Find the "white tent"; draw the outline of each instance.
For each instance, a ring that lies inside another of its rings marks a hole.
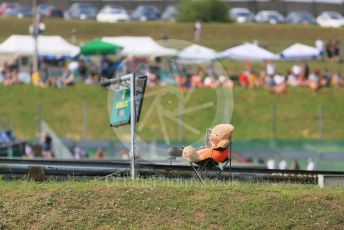
[[[275,60],[277,59],[276,55],[267,50],[264,49],[254,44],[251,44],[247,43],[234,47],[230,48],[222,52],[218,55],[218,58],[229,58],[237,60],[248,61],[258,61]]]
[[[279,54],[281,60],[305,60],[316,59],[320,57],[320,52],[317,48],[298,43],[294,43],[296,44],[292,45],[284,50]]]
[[[150,37],[137,37],[123,36],[119,36],[117,37],[103,37],[102,40],[106,42],[121,46],[123,47],[122,54],[126,55],[137,56],[153,56],[157,57],[162,56],[171,56],[176,55],[177,51],[178,50],[163,47],[161,46]]]
[[[42,56],[67,57],[74,56],[79,53],[80,48],[69,43],[60,36],[38,36],[38,54]],[[1,44],[0,45],[0,54],[8,54],[22,56],[28,56],[33,54],[34,50],[34,41],[32,36],[28,35],[12,35]]]
[[[212,49],[195,44],[194,44],[185,48],[178,53],[177,57],[179,62],[186,63],[206,63],[210,62],[214,59],[216,59],[217,55],[216,51]]]

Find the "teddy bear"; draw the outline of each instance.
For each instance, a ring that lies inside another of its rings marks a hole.
[[[229,147],[234,129],[234,126],[230,124],[219,124],[212,128],[209,138],[210,143],[210,147],[199,149],[198,150],[191,146],[188,146],[183,149],[182,157],[189,162],[195,163],[199,162],[208,158],[212,158],[217,162],[222,162],[228,157],[229,153]]]

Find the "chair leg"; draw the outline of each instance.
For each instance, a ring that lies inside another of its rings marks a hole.
[[[221,176],[222,172],[220,169],[219,169],[215,167],[214,166],[215,175],[216,173],[216,178],[221,181],[224,181],[224,179],[222,175]]]
[[[199,170],[201,169],[196,169],[194,165],[190,162],[190,164],[193,169],[195,173],[192,179],[196,178],[200,181],[202,181],[201,175],[199,174]]]

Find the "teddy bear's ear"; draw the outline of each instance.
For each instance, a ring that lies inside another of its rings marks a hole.
[[[229,124],[227,124],[227,128],[228,127],[230,133],[232,133],[235,129],[233,125]]]

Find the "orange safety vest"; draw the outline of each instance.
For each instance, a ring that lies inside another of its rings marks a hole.
[[[216,150],[212,148],[208,148],[208,149],[203,150],[201,154],[200,153],[202,159],[211,158],[215,160],[215,161],[220,163],[224,161],[224,160],[228,158],[229,154],[229,150],[228,148],[225,150],[224,151]]]

